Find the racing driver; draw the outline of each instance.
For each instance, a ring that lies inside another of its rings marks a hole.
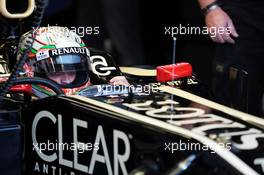
[[[63,90],[66,95],[74,94],[75,92],[91,85],[89,76],[90,64],[90,53],[89,49],[85,47],[85,44],[77,34],[65,27],[53,26],[43,27],[33,31],[33,35],[35,39],[33,43],[32,48],[28,56],[29,58],[27,62],[24,66],[25,72],[28,77],[40,77],[49,79],[59,84]],[[30,40],[32,35],[32,31],[26,33],[22,36],[20,40],[19,47],[20,53],[24,50],[28,41]],[[108,83],[115,84],[121,84],[128,85],[128,82],[124,76],[116,76],[111,79]],[[36,96],[36,89],[48,92],[48,89],[43,87],[33,85],[33,92]]]

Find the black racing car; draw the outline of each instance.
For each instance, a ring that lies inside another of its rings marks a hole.
[[[21,104],[21,102],[10,102],[10,99],[6,99],[8,103],[18,104],[22,109],[18,109],[17,114],[21,113],[21,121],[15,119],[14,114],[9,112],[1,117],[1,127],[0,132],[6,137],[1,137],[2,155],[1,161],[7,166],[1,166],[1,171],[5,174],[17,174],[23,165],[24,174],[54,175],[69,174],[73,175],[92,174],[158,174],[162,175],[191,174],[214,174],[218,175],[227,174],[263,174],[264,140],[264,123],[263,119],[226,107],[194,94],[198,94],[210,98],[210,94],[190,72],[190,65],[186,63],[171,65],[161,67],[163,72],[157,75],[155,70],[127,67],[123,67],[119,73],[127,76],[131,83],[129,86],[120,85],[98,84],[79,91],[74,95],[67,96],[63,95],[53,95]],[[94,76],[102,81],[107,78],[93,72]],[[107,71],[101,67],[112,66],[107,61],[108,65],[101,65],[96,69]],[[23,154],[23,164],[19,161]],[[175,68],[172,74],[170,66]],[[169,76],[162,74],[168,72]],[[118,73],[113,71],[113,76]],[[162,81],[162,76],[167,81]],[[159,82],[155,80],[158,76]],[[171,80],[165,78],[171,77]],[[23,137],[19,137],[23,133]]]
[[[64,95],[56,83],[41,79],[27,79],[15,78],[25,58],[18,59],[18,69],[13,71],[10,77],[2,87],[1,93],[0,124],[0,175],[89,175],[93,174],[100,175],[144,175],[199,175],[203,174],[218,175],[237,175],[241,174],[250,175],[264,174],[264,119],[241,112],[213,102],[211,93],[193,74],[190,65],[186,63],[173,65],[162,66],[155,69],[147,69],[143,67],[131,68],[132,67],[120,68],[113,65],[111,57],[103,52],[94,51],[90,77],[95,85],[83,89],[72,95]],[[118,75],[125,75],[129,81],[130,85],[110,85],[105,83],[112,77]],[[35,25],[39,27],[44,6],[42,0],[37,0]],[[55,92],[40,91],[45,95],[40,98],[32,91],[32,84],[40,84]],[[12,86],[30,84],[26,89],[19,89],[19,91],[12,91]],[[30,41],[29,46],[24,53],[30,48]],[[2,0],[1,5],[6,2]],[[5,8],[0,8],[1,12]]]

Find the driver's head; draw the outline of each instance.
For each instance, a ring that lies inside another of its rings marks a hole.
[[[47,77],[52,80],[58,83],[59,84],[64,85],[71,84],[73,81],[74,83],[74,81],[76,77],[76,72],[72,71],[73,72],[68,72],[62,73],[64,72],[52,73],[47,76]]]
[[[56,82],[63,88],[76,88],[81,86],[87,83],[89,79],[89,67],[88,63],[90,54],[84,43],[78,35],[68,29],[69,28],[54,26],[56,27],[44,27],[40,28],[34,32],[35,37],[35,41],[29,55],[29,64],[35,76],[47,78]],[[31,33],[27,33],[22,36],[19,47],[21,49],[25,48],[25,44],[30,34]]]

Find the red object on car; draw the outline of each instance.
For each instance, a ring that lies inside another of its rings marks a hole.
[[[156,68],[157,72],[156,80],[159,82],[166,82],[175,80],[183,78],[190,77],[192,76],[192,68],[191,64],[184,62],[180,63],[174,64],[169,65],[159,66]]]
[[[31,94],[32,92],[32,86],[29,84],[26,84],[22,85],[18,85],[12,86],[10,90],[8,91],[12,92],[16,92],[25,93]]]

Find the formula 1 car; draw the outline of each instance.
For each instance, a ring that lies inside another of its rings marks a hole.
[[[12,95],[16,92],[10,88],[6,96],[1,99],[0,128],[0,174],[7,175],[31,174],[42,175],[84,175],[88,174],[109,175],[136,175],[141,174],[150,175],[209,174],[221,175],[225,174],[236,175],[240,174],[253,175],[264,173],[264,120],[260,118],[226,107],[211,101],[211,95],[208,89],[201,84],[193,74],[191,65],[187,63],[180,63],[172,65],[160,66],[155,69],[147,69],[140,67],[120,67],[113,66],[112,60],[106,53],[94,51],[91,61],[91,77],[97,84],[78,91],[73,95],[64,95],[56,84],[39,80],[19,79],[14,84],[16,78],[11,76],[12,85],[27,84],[26,88],[20,87],[18,93],[27,92],[21,96],[32,93],[33,98],[18,98]],[[106,80],[115,75],[125,75],[130,82],[130,85],[112,85],[106,84]],[[46,85],[49,89],[54,90],[53,94],[42,91],[45,97],[37,98],[32,83]],[[1,90],[5,92],[5,84]]]
[[[191,73],[190,65],[186,63],[159,67],[155,70],[127,67],[120,68],[128,78],[136,83],[126,86],[102,84],[92,86],[78,92],[74,95],[67,96],[63,95],[52,96],[32,101],[22,105],[18,101],[14,102],[6,99],[7,104],[13,103],[6,116],[1,118],[1,156],[1,174],[18,174],[22,166],[20,160],[22,153],[21,149],[24,150],[23,158],[25,174],[54,175],[69,174],[73,175],[82,174],[164,174],[168,175],[185,174],[263,174],[264,140],[264,120],[223,106],[191,93],[204,91],[200,84]],[[108,71],[100,65],[98,70]],[[17,118],[22,110],[21,121]],[[169,77],[178,78],[169,82]],[[16,103],[18,109],[13,109]],[[159,81],[149,83],[155,79]],[[24,136],[20,137],[23,132]]]

